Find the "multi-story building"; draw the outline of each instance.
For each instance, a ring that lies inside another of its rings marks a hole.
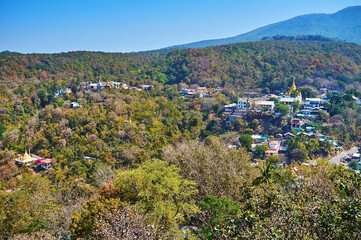
[[[275,105],[274,101],[256,101],[255,104],[255,110],[258,111],[263,111],[267,110],[268,112],[273,113],[274,111]]]
[[[248,98],[239,98],[237,102],[237,104],[236,109],[239,110],[247,110],[249,106],[250,105],[249,100]]]

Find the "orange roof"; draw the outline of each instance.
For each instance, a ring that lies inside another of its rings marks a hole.
[[[274,149],[269,149],[264,152],[266,153],[278,153],[278,150]]]

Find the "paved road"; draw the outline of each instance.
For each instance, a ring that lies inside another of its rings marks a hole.
[[[350,154],[353,154],[358,152],[358,148],[356,147],[354,147],[347,151],[344,151],[338,155],[334,157],[329,161],[332,163],[334,163],[339,165],[343,163],[340,162],[342,161],[340,160]]]

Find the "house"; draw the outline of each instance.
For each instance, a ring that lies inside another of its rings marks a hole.
[[[214,93],[221,93],[222,89],[220,87],[216,87],[218,88],[213,89]]]
[[[321,106],[322,99],[318,98],[306,98],[305,101],[304,107],[307,108],[320,108]]]
[[[352,156],[352,160],[359,161],[361,160],[361,156],[360,153],[354,153]]]
[[[288,149],[288,147],[280,147],[279,152],[280,153],[284,154],[287,153]]]
[[[179,94],[186,95],[188,91],[186,91],[188,90],[183,88],[179,90]]]
[[[225,105],[224,107],[224,111],[227,112],[233,112],[233,111],[236,107],[237,104],[235,103],[233,104]]]
[[[105,88],[106,84],[107,83],[101,82],[100,81],[97,83],[97,87],[96,90],[103,90],[101,89]]]
[[[205,87],[198,87],[194,90],[196,90],[196,92],[198,92],[202,93],[207,92],[207,88]]]
[[[301,127],[303,123],[300,119],[294,118],[291,122],[291,128],[294,128],[296,131],[301,129]]]
[[[312,131],[312,127],[310,126],[306,126],[306,132],[311,132]]]
[[[273,141],[269,142],[269,144],[268,148],[265,152],[265,156],[267,157],[271,155],[278,155],[280,148],[280,141]]]
[[[285,97],[280,99],[279,102],[288,106],[291,106],[293,103],[299,101],[297,102],[302,103],[302,98],[301,100],[299,96],[295,98],[291,97]]]
[[[198,87],[192,91],[195,91],[193,92],[199,93],[199,95],[201,98],[206,96],[207,94],[207,88],[205,87]]]
[[[260,135],[251,135],[252,139],[258,144],[264,143],[267,139],[268,137]]]
[[[326,88],[322,88],[319,90],[321,94],[326,94],[328,91],[328,89]]]
[[[306,119],[310,119],[311,117],[311,110],[309,109],[305,109],[301,110],[297,112],[296,111],[296,116],[301,119],[305,118]]]
[[[264,96],[266,97],[264,98],[271,99],[279,99],[283,97],[273,94],[269,94]]]
[[[290,138],[295,136],[295,135],[289,132],[288,132],[284,134],[284,139],[286,140]]]
[[[78,109],[76,108],[80,108],[83,106],[81,104],[76,102],[72,102],[72,104],[71,102],[69,108]]]
[[[104,86],[102,87],[107,89],[108,88],[112,88],[111,83],[108,81],[103,85]]]
[[[144,89],[137,87],[131,87],[130,89],[137,91],[142,91]]]
[[[87,90],[88,86],[88,82],[80,82],[78,87],[80,91],[81,90]]]
[[[111,81],[110,83],[112,88],[119,89],[121,88],[122,84],[123,83]]]
[[[39,171],[44,170],[48,170],[46,169],[52,168],[52,159],[40,159],[36,160],[37,167],[36,165],[35,169]]]
[[[351,97],[355,100],[357,105],[360,106],[361,106],[361,99],[357,97],[353,96]]]
[[[320,114],[320,110],[322,109],[318,108],[312,108],[314,109],[310,109],[310,118],[314,119],[318,118]]]
[[[237,102],[236,110],[237,109],[238,110],[247,110],[249,106],[249,99],[247,98],[239,98]]]
[[[95,158],[88,156],[83,156],[83,160],[84,159],[88,161],[93,160]]]
[[[278,155],[278,150],[274,149],[267,149],[265,152],[265,156],[266,158],[271,155]]]
[[[263,111],[267,110],[267,111],[272,113],[273,111],[274,113],[275,103],[272,101],[256,101],[255,104],[255,110],[258,111]]]
[[[277,149],[277,151],[280,147],[280,142],[278,141],[273,141],[269,142],[269,149]]]
[[[196,97],[196,93],[197,92],[193,91],[188,90],[186,93],[185,97],[190,98],[195,98]]]
[[[97,84],[89,84],[89,90],[93,91],[97,90]]]
[[[144,90],[147,89],[149,89],[153,87],[152,85],[140,85],[140,88]]]

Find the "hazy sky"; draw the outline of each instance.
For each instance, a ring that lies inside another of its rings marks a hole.
[[[361,5],[361,0],[146,0],[23,0],[0,0],[0,51],[7,50],[28,53],[37,52],[42,53],[81,50],[119,52],[126,52],[156,49],[173,45],[187,43],[201,40],[221,38],[234,36],[268,24],[291,18],[298,15],[313,13],[333,13],[348,6]]]

